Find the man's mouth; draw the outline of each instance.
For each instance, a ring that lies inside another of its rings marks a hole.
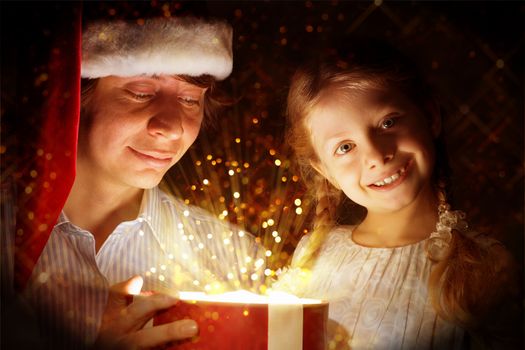
[[[173,153],[163,151],[153,150],[137,150],[131,147],[129,148],[134,155],[148,164],[156,168],[162,168],[167,166],[171,164],[174,156]]]

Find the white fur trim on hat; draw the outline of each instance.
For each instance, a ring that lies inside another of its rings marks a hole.
[[[157,18],[146,20],[141,24],[136,22],[110,21],[93,23],[84,31],[82,39],[82,53],[81,76],[85,78],[98,78],[113,75],[126,77],[140,75],[183,75],[198,76],[206,74],[213,76],[219,81],[225,78],[232,72],[232,29],[229,24],[219,21],[206,21],[192,17],[183,17],[179,18]]]

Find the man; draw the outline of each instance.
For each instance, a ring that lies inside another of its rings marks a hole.
[[[167,295],[183,289],[201,290],[213,292],[250,286],[246,283],[261,276],[263,262],[251,237],[204,212],[168,195],[157,187],[164,175],[184,154],[195,140],[203,123],[214,110],[214,81],[226,78],[232,70],[231,27],[222,22],[189,18],[159,19],[136,22],[105,22],[92,24],[83,32],[81,113],[76,164],[76,177],[61,214],[32,272],[25,293],[52,348],[82,348],[86,347],[107,348],[149,347],[197,335],[197,324],[191,320],[181,320],[162,326],[144,327],[157,311],[174,305],[177,299]],[[144,293],[130,301],[129,295],[138,294],[142,290],[163,293]]]

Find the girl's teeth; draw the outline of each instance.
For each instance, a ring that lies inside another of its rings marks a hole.
[[[386,184],[390,184],[400,178],[400,172],[401,174],[405,171],[404,170],[403,168],[401,171],[389,177],[384,179],[383,181],[379,181],[375,183],[374,184],[374,185],[379,186],[383,186]]]

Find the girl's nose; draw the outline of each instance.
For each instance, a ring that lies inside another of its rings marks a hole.
[[[171,140],[176,140],[181,138],[184,132],[182,120],[183,116],[182,111],[173,103],[165,103],[158,107],[158,108],[148,122],[147,128],[150,135],[157,137],[162,137]]]
[[[381,140],[370,138],[365,142],[363,146],[364,150],[363,154],[365,166],[370,169],[373,169],[379,166],[385,165],[387,163],[394,157],[394,152],[391,147],[387,144],[386,140]]]

